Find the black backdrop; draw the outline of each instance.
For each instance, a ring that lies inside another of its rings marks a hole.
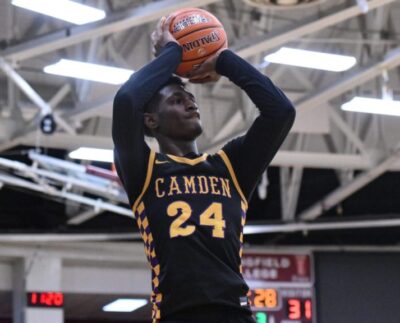
[[[316,296],[317,308],[317,323],[400,323],[400,253],[356,252],[331,252],[327,253],[315,253]]]

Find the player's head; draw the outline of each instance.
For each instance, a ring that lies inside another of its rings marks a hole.
[[[172,76],[149,101],[145,107],[144,112],[145,134],[155,138],[162,136],[175,140],[182,140],[187,141],[194,140],[203,132],[197,105],[194,96],[185,89],[185,85],[179,77]]]

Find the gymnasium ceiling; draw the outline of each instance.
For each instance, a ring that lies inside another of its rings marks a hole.
[[[297,120],[289,136],[273,161],[267,176],[260,183],[250,208],[247,233],[258,233],[259,241],[281,241],[292,232],[318,232],[313,243],[319,243],[327,237],[325,229],[333,236],[344,235],[344,242],[355,243],[360,232],[365,237],[390,232],[387,243],[397,243],[397,228],[399,224],[400,118],[341,111],[340,106],[355,96],[383,97],[390,96],[395,99],[399,97],[400,33],[400,2],[393,0],[346,0],[304,1],[284,6],[277,1],[223,0],[167,0],[153,1],[105,0],[79,1],[105,10],[108,17],[98,22],[77,26],[12,6],[10,0],[0,0],[0,9],[0,202],[2,240],[11,240],[9,233],[58,233],[48,239],[61,237],[60,233],[80,233],[70,239],[93,239],[100,233],[99,239],[135,238],[126,197],[115,180],[87,173],[88,162],[80,164],[67,158],[68,151],[84,146],[109,149],[113,147],[111,137],[112,99],[119,87],[110,85],[45,74],[43,67],[64,58],[111,65],[136,70],[152,59],[149,35],[160,17],[180,8],[189,7],[203,7],[212,12],[221,20],[228,34],[230,48],[268,75],[293,101],[297,110]],[[196,96],[200,106],[205,131],[199,142],[200,151],[213,152],[223,143],[243,133],[258,113],[243,93],[223,78],[216,83],[204,86],[189,86]],[[357,65],[347,72],[337,73],[265,63],[263,57],[283,46],[351,55],[357,58]],[[43,135],[39,126],[42,111],[51,111],[59,125],[54,135]],[[297,233],[296,243],[306,238]],[[110,167],[106,164],[93,164],[98,167]],[[384,229],[349,229],[362,227]],[[24,238],[41,239],[34,235]]]

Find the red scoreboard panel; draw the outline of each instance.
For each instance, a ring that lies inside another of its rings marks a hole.
[[[30,307],[55,308],[62,308],[64,304],[64,294],[60,292],[45,292],[41,291],[43,292],[28,292],[27,295],[27,306]]]
[[[243,275],[250,287],[249,298],[257,323],[316,323],[314,312],[314,282],[311,263],[312,259],[310,254],[277,254],[273,253],[269,254],[263,253],[248,252],[243,255],[242,264]]]

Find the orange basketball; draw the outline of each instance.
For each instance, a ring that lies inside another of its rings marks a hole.
[[[212,55],[222,48],[227,48],[227,37],[223,26],[219,20],[208,11],[196,8],[181,9],[169,15],[173,17],[170,24],[170,31],[183,48],[183,52],[182,61],[177,70],[176,74],[183,76],[194,68],[199,65]]]

